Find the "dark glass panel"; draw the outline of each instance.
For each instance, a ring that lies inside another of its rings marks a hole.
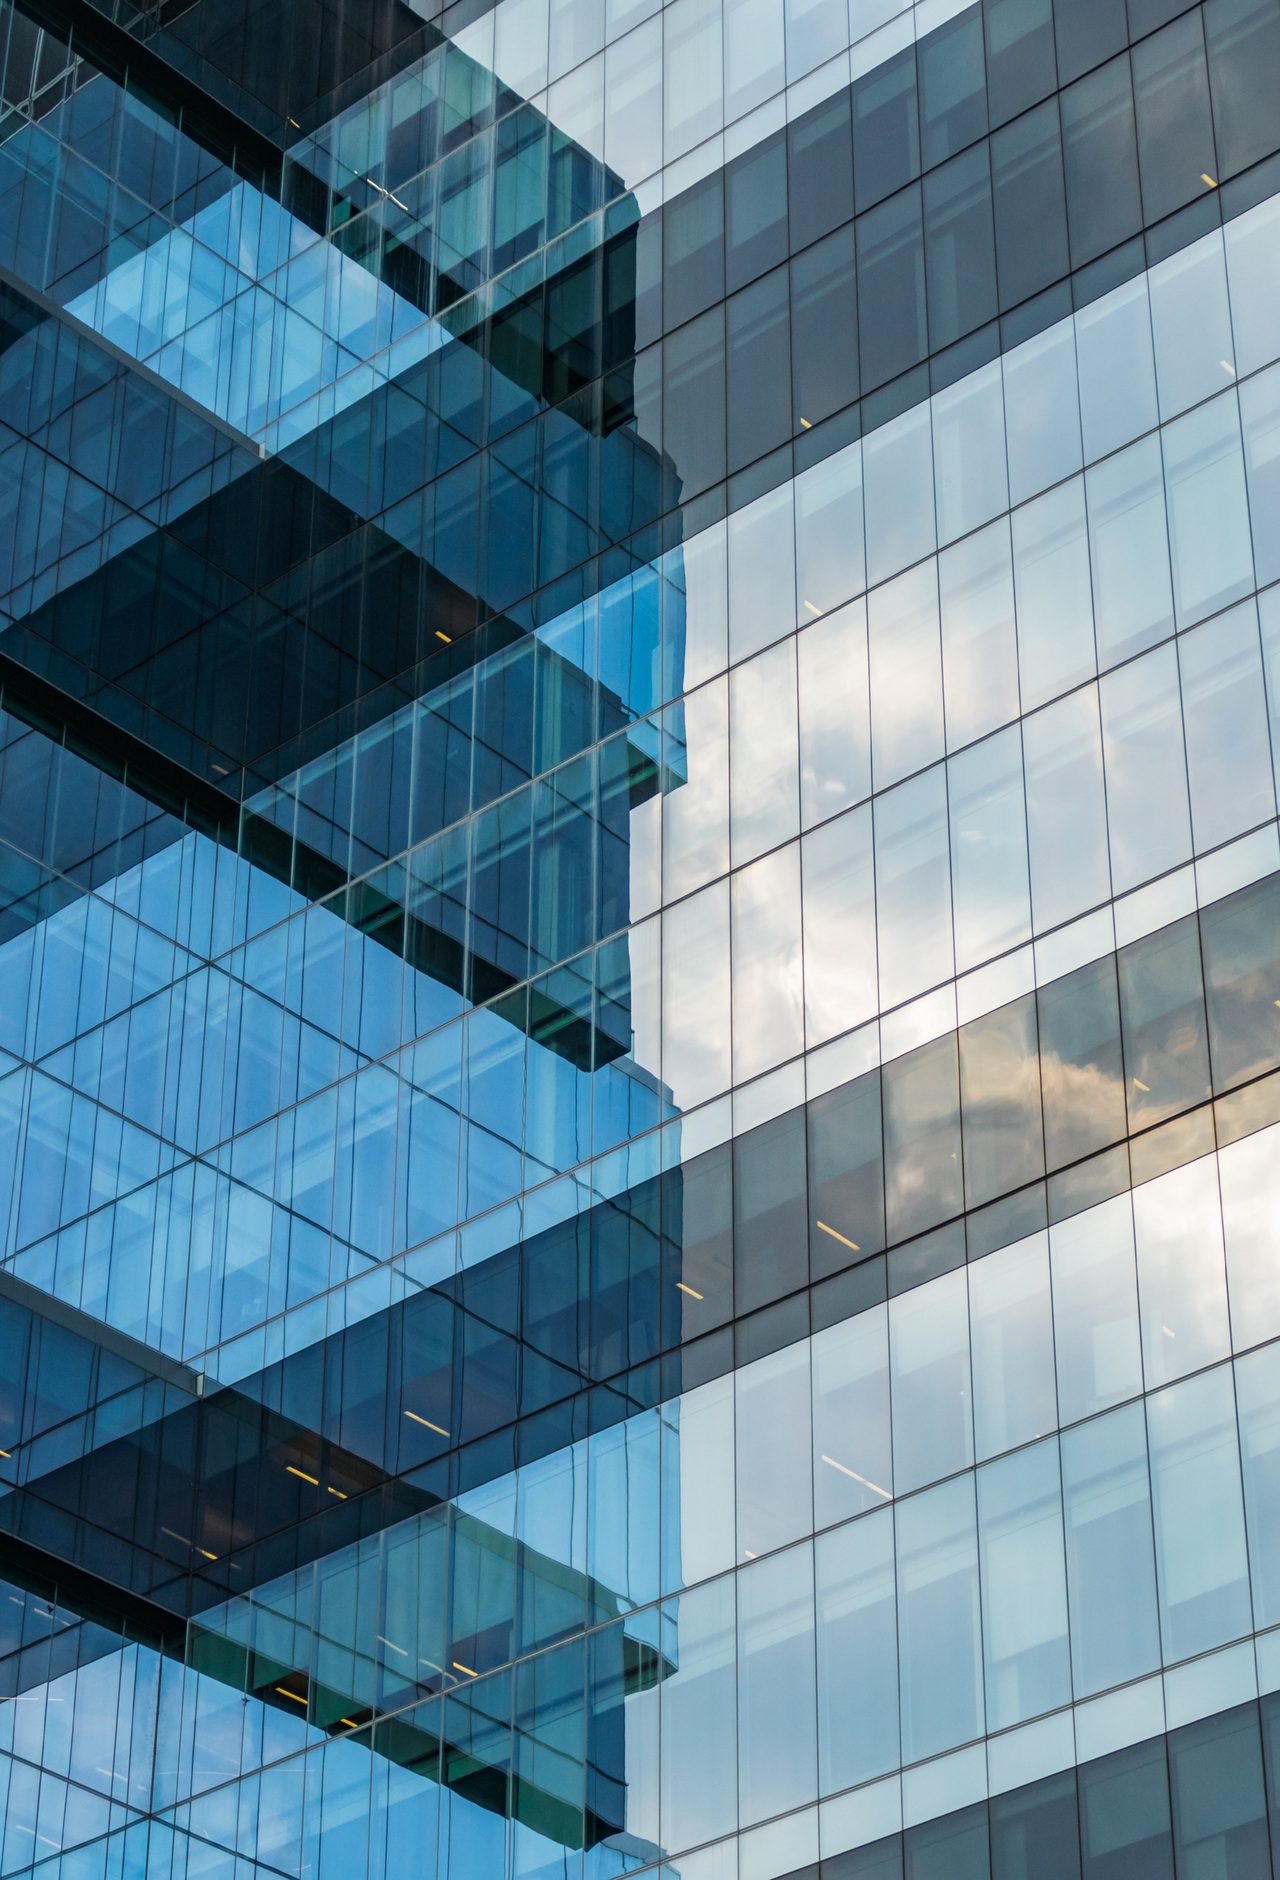
[[[1132,57],[1144,216],[1150,224],[1200,196],[1218,180],[1204,43],[1200,12],[1197,8],[1133,49]]]
[[[963,1203],[957,1048],[956,1034],[950,1034],[882,1067],[887,1238],[892,1242],[912,1236],[961,1211]]]
[[[1059,119],[1056,100],[1051,100],[994,135],[991,142],[996,244],[1002,310],[1010,308],[1067,273],[1069,265]]]
[[[791,263],[791,361],[794,428],[807,428],[856,399],[859,390],[854,230],[851,223],[798,257]]]
[[[800,1109],[742,1135],[734,1141],[734,1236],[735,1308],[738,1313],[749,1312],[806,1284],[808,1279],[806,1197],[805,1113]]]
[[[1160,1738],[1081,1766],[1078,1773],[1083,1880],[1173,1880],[1174,1870],[1169,1811],[1169,1792],[1164,1738]]]
[[[930,347],[939,350],[995,317],[998,309],[988,146],[981,143],[924,178],[924,210]]]
[[[857,227],[860,358],[863,389],[867,391],[893,378],[927,356],[924,265],[920,192],[918,184],[859,218]]]
[[[724,296],[723,176],[717,173],[675,198],[663,211],[664,268],[663,275],[664,313],[668,332],[713,304]]]
[[[1120,57],[1063,92],[1061,104],[1068,218],[1073,265],[1079,266],[1132,235],[1143,226],[1132,91],[1128,57]]]
[[[1041,1117],[1039,1065],[1034,994],[1029,995],[959,1029],[959,1050],[966,1205],[979,1206],[999,1194],[1034,1180],[1044,1173],[1044,1150]]]
[[[851,95],[847,90],[790,127],[788,135],[788,175],[791,252],[796,252],[848,221],[854,213],[852,155]]]
[[[987,132],[987,113],[982,17],[979,7],[971,7],[952,22],[928,35],[918,46],[922,168],[927,169],[949,157]]]
[[[1117,53],[1128,38],[1124,10],[1117,0],[1054,0],[1053,16],[1054,36],[1058,42],[1058,85],[1065,85]]]
[[[659,1322],[661,1197],[659,1183],[653,1180],[625,1192],[615,1200],[592,1210],[591,1281],[591,1358],[594,1376],[612,1376],[655,1355],[660,1347]]]
[[[1280,1065],[1280,876],[1274,876],[1201,911],[1200,919],[1214,1088],[1217,1092]]]
[[[1157,1122],[1210,1096],[1208,1049],[1197,918],[1190,916],[1120,951],[1118,957],[1121,1007],[1130,1125],[1134,1130]]]
[[[1263,1696],[1259,1705],[1273,1865],[1274,1870],[1280,1871],[1280,1692]],[[1266,1487],[1267,1506],[1280,1507],[1280,1483],[1275,1479],[1280,1470],[1280,1452],[1272,1450],[1265,1455],[1270,1464],[1268,1473],[1272,1478]]]
[[[1092,1154],[1125,1136],[1127,1123],[1117,981],[1114,961],[1109,956],[1041,988],[1037,994],[1046,1157],[1049,1168],[1055,1168]]]
[[[781,268],[730,299],[727,304],[728,371],[728,466],[731,473],[785,442],[792,433],[788,269]]]
[[[786,259],[788,250],[787,155],[785,134],[779,133],[727,168],[725,200],[726,234],[726,289],[730,293]]]
[[[675,1344],[728,1321],[733,1315],[733,1173],[731,1144],[726,1143],[690,1161],[664,1178],[664,1344]]]
[[[895,1834],[863,1847],[824,1859],[820,1868],[820,1880],[902,1880],[903,1867],[902,1836]]]
[[[1048,96],[1054,90],[1056,81],[1052,0],[984,0],[988,105],[991,125],[1000,125]]]
[[[904,1835],[906,1880],[989,1880],[990,1870],[986,1803],[978,1804],[910,1829]]]
[[[1258,1708],[1251,1703],[1174,1731],[1169,1738],[1175,1848],[1179,1871],[1189,1874],[1212,1873],[1224,1880],[1272,1880]]]
[[[884,1212],[879,1072],[872,1072],[809,1102],[808,1109],[808,1161],[811,1270],[815,1278],[837,1271],[881,1249],[884,1244]]]
[[[1187,0],[1127,0],[1128,28],[1130,43],[1135,42],[1158,29],[1187,9]]]
[[[1075,1771],[1069,1770],[990,1800],[991,1880],[1080,1880],[1080,1854]]]
[[[686,499],[721,479],[725,473],[724,306],[718,306],[665,340],[663,398],[665,448],[672,460]]]
[[[1280,97],[1280,10],[1272,0],[1207,0],[1204,10],[1210,84],[1221,181],[1271,153],[1277,142],[1277,101]]]
[[[920,165],[915,46],[911,45],[853,87],[854,176],[857,208],[860,212],[895,192],[919,175]]]

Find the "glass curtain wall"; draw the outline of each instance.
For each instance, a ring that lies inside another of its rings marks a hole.
[[[601,0],[186,0],[0,0],[0,1878],[126,1880],[1275,1880],[1280,1838],[1280,0]]]

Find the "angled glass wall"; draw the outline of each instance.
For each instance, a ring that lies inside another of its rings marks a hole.
[[[0,57],[0,1877],[345,1880],[1272,1880],[1280,1835],[1280,314],[1280,7],[1275,0],[942,0],[607,0],[125,3],[3,0]]]

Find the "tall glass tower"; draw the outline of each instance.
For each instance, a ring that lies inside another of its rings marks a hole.
[[[0,0],[0,1877],[97,1880],[1274,1880],[1280,1847],[1280,0]]]

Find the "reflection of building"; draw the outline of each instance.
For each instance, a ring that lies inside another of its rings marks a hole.
[[[1280,1027],[1280,566],[1277,0],[809,5],[374,4],[16,0],[0,9],[0,918],[0,1870],[478,1880],[751,1880],[1268,1875],[1278,1787]]]

